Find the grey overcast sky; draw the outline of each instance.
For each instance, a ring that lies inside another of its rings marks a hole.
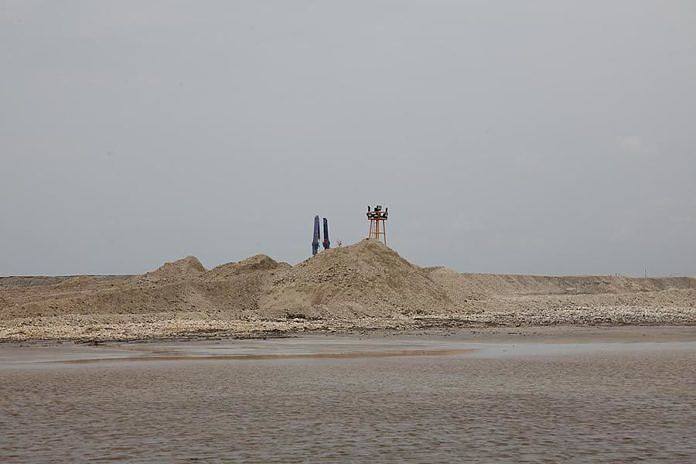
[[[432,0],[268,1],[115,1],[0,0],[0,274],[137,273],[185,255],[196,255],[208,267],[262,253],[294,263],[309,256],[313,215],[329,217],[334,240],[352,243],[367,235],[366,205],[380,203],[390,206],[390,246],[419,265],[445,265],[461,271],[552,274],[616,274],[696,275],[696,4],[693,0],[537,1]]]

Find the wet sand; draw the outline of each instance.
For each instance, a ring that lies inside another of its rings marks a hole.
[[[475,462],[695,462],[696,448],[691,437],[696,436],[696,328],[667,327],[576,328],[558,327],[395,334],[316,336],[263,340],[209,340],[188,342],[112,343],[96,345],[65,344],[0,344],[0,462],[64,462],[87,461],[170,462],[212,461],[251,462],[448,462],[468,460]]]

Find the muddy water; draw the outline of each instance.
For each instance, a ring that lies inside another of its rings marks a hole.
[[[25,348],[0,346],[0,462],[255,462],[611,462],[696,462],[696,341],[639,342],[586,341],[579,343],[495,339],[491,341],[430,337],[360,339],[319,337],[306,339],[241,342],[142,344],[102,347],[61,346]]]

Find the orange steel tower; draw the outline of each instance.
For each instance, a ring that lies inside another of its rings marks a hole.
[[[382,209],[382,205],[376,205],[373,210],[368,205],[367,216],[370,223],[368,238],[374,238],[383,241],[385,245],[387,244],[386,231],[386,221],[388,217],[388,208]]]

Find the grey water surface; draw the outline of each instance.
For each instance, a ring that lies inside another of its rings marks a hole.
[[[435,337],[352,337],[313,337],[278,340],[124,344],[106,346],[0,347],[0,461],[4,463],[49,462],[434,462],[696,462],[696,341],[636,342],[566,342],[495,340],[486,342]]]

